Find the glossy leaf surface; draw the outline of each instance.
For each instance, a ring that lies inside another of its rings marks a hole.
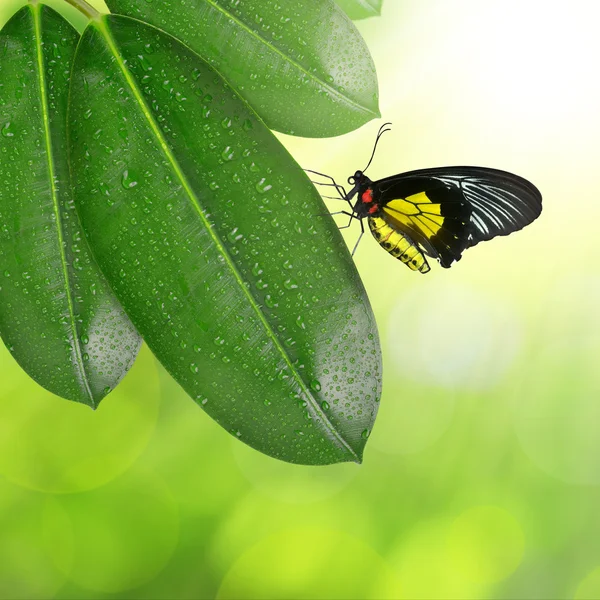
[[[350,18],[354,20],[358,20],[381,15],[381,11],[383,3],[383,0],[335,0],[339,6],[343,9]]]
[[[375,67],[364,41],[352,23],[332,0],[160,0],[106,0],[112,12],[134,17],[154,25],[174,35],[212,64],[249,103],[270,128],[286,133],[307,137],[325,137],[339,135],[351,131],[378,116],[378,88]]]
[[[35,4],[23,8],[6,25],[0,34],[0,283],[0,332],[5,343],[25,371],[45,388],[56,394],[94,407],[118,382],[131,366],[139,348],[140,338],[112,294],[92,258],[74,209],[67,162],[66,119],[70,67],[79,35],[61,16],[46,6]]]
[[[264,124],[206,63],[174,38],[137,20],[109,15],[91,23],[83,35],[74,66],[70,105],[71,155],[79,213],[96,258],[119,299],[154,353],[188,394],[235,437],[268,454],[290,462],[317,464],[359,460],[374,420],[380,393],[381,359],[375,323],[366,295],[342,238],[310,181]]]

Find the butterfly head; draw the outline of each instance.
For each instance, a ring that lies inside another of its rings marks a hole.
[[[372,181],[361,171],[356,171],[355,175],[348,179],[349,184],[354,186],[348,195],[349,200],[356,195],[357,199],[353,206],[353,212],[356,218],[362,219],[369,216],[372,216],[380,210],[377,200],[377,194]]]
[[[353,207],[353,213],[356,218],[361,219],[369,216],[373,216],[380,212],[380,207],[377,200],[375,187],[370,179],[365,175],[365,171],[369,168],[374,158],[378,143],[381,137],[386,131],[391,131],[388,127],[391,123],[385,123],[378,132],[371,156],[365,168],[361,170],[357,170],[354,175],[348,178],[348,183],[353,186],[350,192],[347,194],[346,199],[350,200],[357,194],[357,200]]]
[[[366,177],[363,171],[357,170],[354,175],[349,177],[348,179],[348,183],[353,186],[359,186],[361,183]]]

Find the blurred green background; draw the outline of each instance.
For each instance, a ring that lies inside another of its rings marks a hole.
[[[373,179],[409,169],[456,164],[485,165],[512,171],[534,181],[544,196],[544,212],[538,222],[519,234],[480,245],[449,270],[434,267],[428,276],[412,273],[365,237],[355,258],[377,315],[384,355],[385,379],[380,413],[361,466],[350,464],[319,468],[292,466],[267,458],[241,444],[210,420],[171,380],[146,349],[122,385],[94,412],[46,393],[23,374],[4,348],[0,351],[0,598],[571,598],[600,599],[600,265],[598,169],[600,162],[600,78],[598,74],[600,4],[595,0],[558,3],[529,0],[387,0],[382,17],[358,23],[373,54],[379,73],[382,115],[395,126],[383,139],[369,174]],[[279,136],[303,166],[329,173],[341,181],[366,164],[379,123],[372,123],[340,139],[308,140]],[[24,2],[0,0],[0,25]],[[359,233],[345,230],[350,245]],[[67,5],[63,13],[81,21]]]

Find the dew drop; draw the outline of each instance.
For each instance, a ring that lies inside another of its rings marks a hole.
[[[147,72],[152,70],[152,66],[151,65],[145,56],[141,55],[138,55],[138,59],[141,66],[143,70]]]
[[[276,300],[269,294],[267,294],[264,299],[265,305],[269,308],[274,308],[278,306],[278,304]]]
[[[272,185],[271,185],[267,183],[265,178],[262,178],[256,185],[255,187],[258,192],[262,194],[263,194],[267,192],[272,189]]]
[[[11,123],[9,122],[5,124],[1,131],[4,138],[10,138],[14,136],[14,134],[11,130]]]
[[[234,159],[234,152],[231,146],[227,146],[223,151],[220,156],[226,161],[230,161]]]
[[[227,238],[229,242],[233,244],[239,241],[243,238],[243,235],[239,233],[239,231],[238,227],[235,227],[232,231],[228,233]]]
[[[139,184],[135,178],[134,174],[129,170],[125,170],[123,173],[121,182],[124,189],[131,189],[137,186]]]

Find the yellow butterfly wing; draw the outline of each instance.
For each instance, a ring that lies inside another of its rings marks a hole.
[[[449,267],[453,261],[459,260],[462,253],[469,243],[469,220],[470,210],[458,190],[443,188],[442,189],[423,191],[409,196],[388,201],[383,207],[383,217],[390,224],[403,231],[430,256],[439,259],[442,266]]]

